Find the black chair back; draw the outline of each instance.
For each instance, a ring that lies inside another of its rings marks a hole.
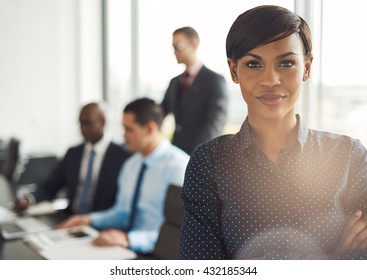
[[[30,156],[26,159],[21,172],[20,171],[19,177],[17,181],[17,186],[32,184],[36,184],[40,183],[46,179],[55,167],[58,162],[58,158],[54,155],[34,155]]]
[[[160,230],[159,236],[153,253],[154,257],[158,259],[162,259],[166,260],[171,259],[180,259],[180,236],[182,221],[183,223],[184,211],[181,196],[181,187],[174,185],[170,185],[167,192],[165,203],[164,212],[165,220]]]
[[[3,163],[1,172],[8,181],[8,182],[13,183],[14,175],[17,166],[19,161],[19,148],[20,144],[19,140],[15,139],[16,138],[11,138],[9,142],[7,151],[4,163]]]

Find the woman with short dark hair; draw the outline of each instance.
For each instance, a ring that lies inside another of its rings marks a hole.
[[[310,78],[313,56],[310,30],[302,18],[289,10],[276,6],[259,6],[240,15],[233,24],[227,37],[226,47],[228,64],[233,82],[239,85],[248,109],[248,115],[238,134],[222,136],[200,146],[194,152],[187,167],[182,195],[185,207],[185,217],[181,237],[181,258],[189,259],[362,259],[367,257],[367,218],[362,216],[362,211],[366,212],[367,200],[367,151],[359,141],[349,137],[306,128],[296,110],[296,103],[301,93],[302,84]]]

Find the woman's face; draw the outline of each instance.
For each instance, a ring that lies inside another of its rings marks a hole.
[[[302,82],[309,78],[312,57],[305,57],[302,42],[296,33],[274,42],[253,49],[237,61],[230,59],[228,61],[233,81],[240,84],[242,95],[248,107],[248,114],[250,119],[254,120],[259,118],[269,120],[278,120],[295,113],[295,104],[300,94],[301,90]]]

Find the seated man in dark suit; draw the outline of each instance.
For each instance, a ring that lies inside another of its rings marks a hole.
[[[69,148],[64,157],[44,182],[39,184],[35,192],[27,195],[16,200],[14,210],[20,212],[28,208],[31,204],[47,200],[51,200],[55,198],[60,190],[64,189],[69,200],[68,210],[73,213],[87,213],[91,211],[98,211],[111,207],[115,200],[115,196],[117,189],[117,176],[124,161],[131,155],[119,145],[112,142],[104,135],[104,129],[106,121],[104,112],[100,105],[96,103],[89,103],[82,108],[79,117],[81,132],[85,143]]]

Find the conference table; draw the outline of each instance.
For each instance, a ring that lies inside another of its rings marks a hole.
[[[27,245],[21,239],[5,240],[0,234],[0,260],[42,260],[44,259],[31,248]],[[11,187],[12,187],[4,177],[0,173],[0,206],[5,207],[9,207],[9,203],[13,201],[14,196]],[[66,211],[61,210],[51,214],[45,215],[37,215],[37,218],[44,222],[52,227],[54,227],[62,221],[69,217],[70,213]],[[138,254],[136,259],[140,260],[155,259],[151,254]]]
[[[32,249],[25,244],[22,240],[23,239],[6,240],[0,235],[0,260],[39,260],[44,259],[39,255]],[[4,207],[8,207],[9,203],[13,201],[13,193],[11,189],[11,186],[6,179],[0,174],[0,206]],[[68,215],[65,211],[62,211],[47,215],[36,216],[41,220],[51,226],[56,226],[60,222],[65,219]]]

